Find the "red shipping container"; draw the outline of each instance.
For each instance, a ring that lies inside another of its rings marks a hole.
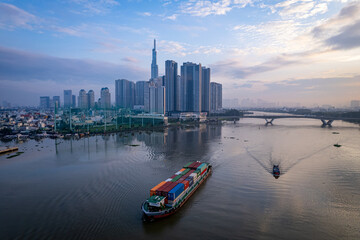
[[[161,192],[169,186],[172,182],[167,182],[164,184],[156,190],[156,195],[161,196],[162,196]]]
[[[187,189],[189,186],[189,181],[185,180],[182,182],[184,185],[184,189]]]
[[[201,174],[201,175],[205,173],[207,169],[208,168],[204,169],[204,170]]]
[[[196,162],[194,165],[194,167],[195,169],[199,167],[202,163],[200,162]]]

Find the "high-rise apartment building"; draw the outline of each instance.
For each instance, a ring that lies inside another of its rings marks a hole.
[[[201,112],[205,112],[209,113],[210,111],[210,68],[202,67],[202,73],[201,92]]]
[[[72,101],[71,105],[74,109],[76,106],[76,96],[74,95],[72,95]]]
[[[215,112],[221,109],[222,107],[222,85],[218,83],[215,82],[211,82],[210,85],[210,110],[211,112]]]
[[[111,95],[109,89],[106,87],[105,87],[101,89],[101,108],[107,109],[111,107]]]
[[[202,69],[201,64],[197,64],[189,62],[185,62],[181,67],[181,87],[182,95],[181,93],[182,101],[182,111],[187,112],[201,112],[201,106],[202,106],[201,102],[202,98],[201,93],[202,73]]]
[[[165,63],[165,87],[166,95],[165,93],[166,99],[165,103],[166,107],[166,112],[170,113],[172,112],[179,111],[180,109],[180,104],[178,101],[180,100],[178,96],[180,92],[179,89],[180,84],[178,84],[179,79],[178,78],[178,65],[175,61],[169,60],[168,59]]]
[[[88,108],[87,95],[86,91],[83,89],[82,88],[79,92],[78,101],[78,107],[80,108],[84,108],[82,109]]]
[[[88,108],[93,109],[95,106],[95,94],[93,90],[89,90],[87,94],[87,100]]]
[[[158,71],[157,58],[156,45],[156,41],[154,38],[154,48],[152,50],[152,55],[151,72],[151,78],[157,78],[158,76]]]
[[[61,107],[60,102],[60,96],[53,96],[52,102],[53,102],[54,107],[59,108]]]
[[[68,108],[72,107],[72,90],[64,90],[64,108]]]
[[[166,103],[165,97],[166,95],[165,90],[165,86],[163,86],[163,81],[164,77],[158,77],[150,80],[147,84],[145,88],[144,103],[144,108],[145,112],[163,114],[165,114],[165,101]]]
[[[137,81],[135,85],[136,90],[134,91],[136,92],[135,95],[136,95],[135,100],[135,105],[140,105],[144,106],[144,99],[145,89],[147,88],[148,82],[144,81]]]
[[[126,108],[133,109],[135,102],[135,83],[131,81],[124,79],[118,79],[120,80],[115,80],[115,98],[116,106],[122,108]]]
[[[49,109],[50,107],[50,97],[48,96],[44,96],[40,97],[40,108],[43,109]]]

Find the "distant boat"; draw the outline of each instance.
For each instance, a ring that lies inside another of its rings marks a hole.
[[[343,145],[337,144],[332,145],[335,147],[341,147]]]
[[[280,174],[280,172],[279,165],[274,165],[273,168],[273,175],[276,179],[279,178]]]

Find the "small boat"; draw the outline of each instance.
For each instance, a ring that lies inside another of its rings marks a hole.
[[[341,147],[343,145],[337,144],[332,145],[335,147]]]
[[[273,168],[273,175],[276,179],[279,178],[280,174],[280,172],[279,165],[274,165]]]

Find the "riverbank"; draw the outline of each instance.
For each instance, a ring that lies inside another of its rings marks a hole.
[[[44,131],[40,133],[32,132],[34,133],[24,134],[18,133],[14,134],[10,134],[0,137],[1,142],[21,141],[25,141],[30,139],[37,140],[41,140],[46,138],[57,139],[78,139],[86,137],[94,136],[99,135],[106,135],[115,133],[126,134],[142,133],[143,132],[147,133],[158,132],[162,132],[169,128],[177,127],[186,128],[193,128],[202,124],[220,124],[218,123],[209,122],[207,123],[200,123],[195,121],[193,122],[174,122],[167,125],[143,126],[137,126],[131,127],[125,126],[121,126],[117,128],[111,125],[106,128],[102,127],[94,128],[89,129],[89,131],[80,131],[82,130],[74,131],[61,131],[57,132],[51,131]]]

